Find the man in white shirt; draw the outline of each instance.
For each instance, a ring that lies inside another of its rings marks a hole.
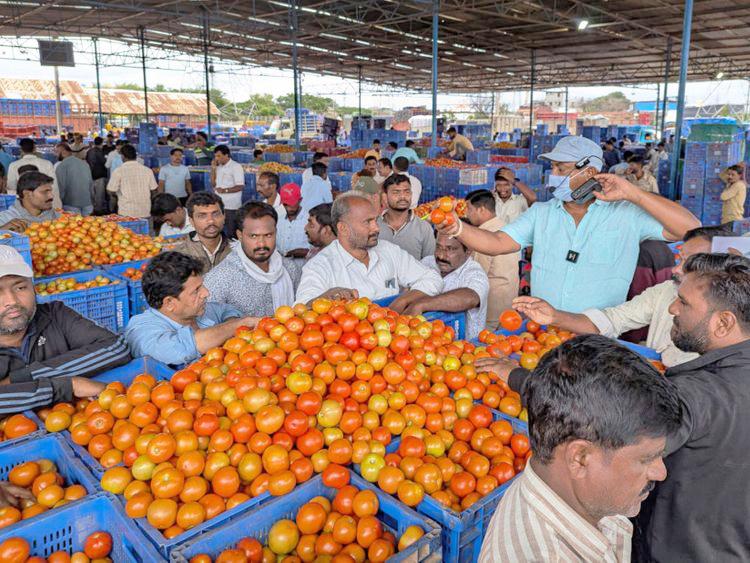
[[[397,157],[393,163],[393,169],[395,174],[401,174],[406,176],[409,178],[412,194],[411,210],[418,206],[422,190],[422,185],[420,180],[414,176],[413,176],[408,173],[409,165],[409,160],[405,157]]]
[[[444,282],[443,292],[434,296],[425,296],[412,302],[404,312],[411,315],[418,315],[429,311],[466,312],[467,319],[466,332],[466,339],[476,339],[486,323],[489,288],[489,280],[481,266],[471,257],[472,252],[456,239],[439,233],[436,240],[435,255],[422,258],[422,263],[440,273]]]
[[[160,193],[167,193],[177,197],[181,205],[185,204],[188,198],[192,193],[192,188],[189,168],[183,164],[183,151],[179,148],[173,148],[170,152],[170,163],[160,167],[158,180],[159,189]]]
[[[321,162],[317,162],[312,165],[312,178],[302,184],[301,188],[303,207],[307,212],[313,207],[322,203],[332,203],[333,200],[331,186],[327,174],[327,166]]]
[[[283,185],[279,193],[279,199],[283,205],[284,213],[279,214],[277,227],[276,242],[278,251],[285,257],[302,259],[306,257],[310,249],[310,245],[305,230],[308,220],[308,212],[303,209],[301,205],[302,200],[300,187],[293,182]]]
[[[383,157],[377,161],[376,168],[376,175],[373,177],[378,184],[383,185],[386,179],[393,174],[393,168],[391,160],[387,157]]]
[[[244,188],[244,170],[241,164],[231,159],[230,149],[225,145],[217,145],[214,150],[214,158],[211,164],[211,183],[214,188],[214,192],[224,201],[225,215],[225,234],[232,239],[237,237],[237,213],[242,204],[242,192]]]
[[[157,195],[153,200],[151,206],[151,216],[156,220],[162,221],[162,225],[159,231],[159,236],[164,237],[171,236],[186,235],[194,230],[186,209],[181,205],[178,199],[174,195],[167,193],[163,193]]]
[[[668,309],[678,296],[678,288],[683,276],[682,266],[692,255],[702,253],[710,253],[713,238],[717,236],[732,236],[731,231],[717,225],[716,227],[700,227],[687,232],[680,251],[679,263],[673,268],[673,280],[666,281],[651,287],[621,305],[600,309],[589,309],[577,314],[557,310],[549,305],[546,301],[532,297],[519,297],[514,303],[514,307],[531,319],[542,324],[553,324],[564,330],[569,330],[578,334],[598,333],[613,339],[627,331],[648,326],[649,328],[645,345],[660,353],[665,366],[670,367],[696,359],[697,354],[682,351],[673,344],[671,336],[673,318]]]
[[[329,157],[326,153],[320,152],[315,152],[313,158],[313,165],[317,162],[321,162],[327,166],[328,168],[329,164]],[[312,166],[306,168],[303,172],[302,177],[302,185],[313,177]],[[329,185],[330,187],[330,179],[326,179]]]
[[[424,296],[437,294],[443,289],[443,282],[438,272],[423,265],[407,252],[387,241],[378,241],[379,229],[377,224],[378,212],[368,199],[356,193],[351,192],[340,195],[333,204],[331,215],[338,239],[323,249],[304,266],[296,298],[296,302],[309,303],[319,297],[338,299],[349,299],[361,296],[374,300],[397,295],[403,287],[408,289],[388,306],[400,313],[414,301]]]
[[[49,161],[35,154],[35,142],[29,138],[24,138],[19,143],[21,154],[20,158],[9,165],[7,172],[7,181],[6,188],[8,194],[16,194],[17,185],[19,176],[19,168],[28,165],[32,165],[36,167],[38,171],[52,178],[53,178],[53,208],[58,209],[62,208],[62,203],[59,192],[54,165]]]
[[[496,214],[506,225],[512,222],[519,216],[527,210],[532,204],[536,202],[537,197],[533,190],[523,183],[516,179],[512,170],[508,168],[499,168],[495,174],[495,190],[494,195],[496,202]],[[515,186],[522,193],[518,194],[512,193]]]
[[[280,216],[284,211],[284,207],[279,196],[280,180],[279,175],[273,172],[265,171],[258,174],[256,182],[256,191],[263,197],[263,201],[273,207]]]

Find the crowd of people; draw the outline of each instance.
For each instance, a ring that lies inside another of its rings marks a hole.
[[[137,356],[150,356],[177,368],[193,361],[231,336],[239,326],[251,326],[283,305],[310,304],[317,298],[386,300],[399,313],[418,315],[432,311],[466,312],[466,339],[475,339],[485,327],[495,331],[501,311],[512,307],[542,325],[552,324],[580,335],[545,355],[532,374],[509,359],[482,358],[476,369],[493,372],[521,394],[528,413],[533,457],[501,501],[486,534],[479,561],[628,561],[749,560],[748,495],[744,494],[749,440],[743,424],[750,421],[750,398],[743,380],[750,363],[750,261],[739,255],[710,253],[713,238],[731,234],[725,227],[704,227],[689,211],[639,183],[647,173],[643,161],[629,161],[629,174],[602,172],[618,165],[597,143],[570,135],[541,157],[551,162],[553,199],[544,203],[506,167],[496,171],[494,189],[468,193],[466,217],[433,226],[415,215],[415,180],[407,171],[417,153],[385,158],[375,146],[352,190],[334,197],[327,175],[327,155],[316,154],[300,185],[281,184],[277,174],[265,171],[256,178],[260,201],[241,203],[241,178],[227,147],[211,147],[212,191],[193,192],[176,147],[167,172],[141,177],[131,145],[124,144],[106,190],[130,210],[162,222],[161,232],[182,236],[174,248],[151,259],[141,282],[148,308],[131,319],[122,337],[112,334],[59,303],[36,305],[31,269],[12,247],[0,247],[0,414],[98,394],[104,386],[88,378]],[[40,165],[31,148],[13,169],[18,203],[0,216],[0,226],[56,217],[53,197],[83,192],[83,169],[70,158],[80,159],[73,145],[58,147],[63,161],[52,174],[20,167]],[[636,294],[630,293],[646,242],[684,241],[669,274]],[[646,327],[645,344],[661,353],[665,374],[614,340],[625,332]],[[530,295],[519,295],[519,261],[526,249],[532,249]],[[592,178],[600,185],[588,198],[574,199],[573,194]],[[65,198],[62,205],[84,215],[93,203]],[[107,158],[91,158],[106,168]],[[463,142],[452,138],[459,153]]]

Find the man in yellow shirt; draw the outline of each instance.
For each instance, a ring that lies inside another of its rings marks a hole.
[[[457,160],[466,160],[466,153],[475,150],[470,140],[466,137],[457,133],[456,129],[454,127],[450,127],[446,132],[451,140],[447,150],[448,156]]]
[[[380,157],[380,140],[376,139],[373,142],[371,149],[368,150],[365,155],[365,159],[370,157],[374,157],[377,161]]]
[[[722,176],[726,183],[726,187],[722,192],[720,196],[722,203],[722,213],[721,224],[724,224],[742,219],[744,215],[744,206],[747,194],[747,187],[742,178],[742,168],[736,165],[728,168]]]

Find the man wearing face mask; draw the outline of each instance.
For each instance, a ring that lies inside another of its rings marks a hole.
[[[557,309],[578,313],[591,308],[611,307],[624,302],[635,270],[641,241],[651,239],[681,240],[686,231],[700,226],[700,222],[685,208],[658,195],[644,192],[621,177],[599,173],[603,164],[601,147],[587,138],[569,136],[560,140],[552,151],[540,156],[553,164],[549,183],[554,189],[554,199],[548,202],[538,202],[514,222],[495,232],[484,231],[456,220],[452,225],[440,224],[438,230],[456,237],[473,251],[492,256],[517,252],[523,247],[534,246],[531,291]],[[574,200],[573,195],[592,178],[602,187],[585,197]]]

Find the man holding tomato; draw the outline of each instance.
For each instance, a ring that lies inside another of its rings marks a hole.
[[[244,316],[232,306],[208,301],[209,292],[203,284],[203,265],[200,260],[171,250],[156,256],[149,264],[142,279],[143,291],[150,308],[130,319],[124,335],[134,357],[149,356],[170,365],[183,365],[198,358],[210,349],[221,345],[235,334],[236,329],[243,326],[254,327],[258,319]]]
[[[59,402],[72,402],[74,397],[94,397],[104,388],[104,384],[88,379],[102,372],[127,363],[131,359],[126,344],[121,338],[80,315],[59,301],[37,304],[31,268],[14,248],[0,244],[0,414],[20,412]]]
[[[637,354],[602,336],[592,335],[574,338],[543,357],[533,376],[528,379],[523,394],[529,414],[529,435],[533,454],[521,475],[517,477],[501,500],[487,530],[478,562],[603,561],[623,563],[630,561],[633,526],[628,519],[636,516],[656,483],[668,477],[663,458],[667,437],[680,428],[682,412],[677,389]]]
[[[516,220],[496,232],[490,232],[455,221],[451,224],[444,222],[436,227],[442,232],[456,237],[473,250],[491,256],[518,252],[522,247],[533,246],[532,292],[556,308],[577,313],[590,308],[611,307],[624,302],[635,270],[641,241],[651,239],[681,240],[687,230],[700,226],[700,222],[685,208],[656,194],[646,193],[623,178],[601,173],[602,151],[599,145],[584,137],[569,136],[560,140],[552,152],[539,156],[552,162],[551,183],[555,188],[553,201],[537,202]],[[594,178],[602,188],[594,191],[592,196],[574,201],[573,192]]]

